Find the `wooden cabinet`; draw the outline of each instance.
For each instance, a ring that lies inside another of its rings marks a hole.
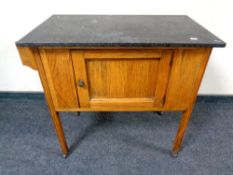
[[[70,48],[47,48],[29,49],[25,47],[18,47],[23,63],[38,69],[46,94],[50,107],[53,119],[56,127],[61,128],[57,130],[61,144],[62,149],[64,154],[68,154],[68,150],[67,146],[59,118],[56,117],[58,112],[101,111],[183,111],[183,116],[181,120],[176,138],[174,142],[173,153],[177,154],[188,122],[207,63],[212,49],[210,48],[199,48],[169,49],[165,48],[155,49],[80,49]],[[33,55],[33,57],[28,56],[26,55]],[[37,67],[33,66],[35,63]]]
[[[55,15],[50,18],[41,25],[16,43],[23,64],[28,66],[38,71],[44,89],[45,95],[61,148],[64,155],[68,155],[68,148],[59,116],[59,112],[104,111],[181,111],[182,115],[174,141],[172,151],[173,155],[177,155],[181,145],[196,98],[201,81],[213,47],[224,47],[225,43],[186,16],[84,16],[72,16]]]

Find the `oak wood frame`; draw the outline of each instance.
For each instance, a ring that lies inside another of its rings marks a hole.
[[[58,138],[63,155],[68,155],[68,148],[58,113],[61,112],[69,112],[92,111],[181,111],[182,113],[181,120],[180,120],[177,133],[173,143],[173,147],[172,151],[173,155],[177,155],[180,149],[181,144],[193,109],[200,84],[207,64],[212,50],[212,48],[168,48],[173,50],[172,61],[172,65],[170,74],[171,74],[169,79],[164,106],[150,107],[129,107],[125,108],[121,107],[120,108],[108,107],[93,108],[85,107],[75,107],[71,105],[69,108],[56,106],[54,104],[54,100],[51,93],[51,89],[49,87],[48,78],[45,72],[44,67],[41,56],[43,49],[65,49],[63,50],[77,49],[81,50],[84,49],[89,50],[98,49],[102,50],[107,49],[119,50],[120,49],[136,49],[138,50],[143,49],[149,51],[155,49],[169,49],[167,48],[99,48],[91,48],[69,47],[71,48],[63,47],[59,47],[55,48],[51,47],[32,48],[26,47],[17,47],[23,64],[32,68],[38,70],[42,85],[43,85],[45,96],[47,101],[51,116]],[[186,94],[187,89],[182,92],[182,86],[185,80],[186,82],[188,77],[195,73],[194,79],[187,83],[185,88],[190,88],[190,93]],[[181,88],[181,96],[177,95],[174,91]],[[177,77],[177,74],[181,74],[183,73],[188,73],[185,76]],[[79,103],[78,98],[76,103]],[[181,72],[182,69],[185,72]]]

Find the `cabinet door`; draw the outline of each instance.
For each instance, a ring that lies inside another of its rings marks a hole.
[[[115,108],[142,107],[161,107],[163,104],[169,76],[171,56],[171,50],[167,49],[161,50],[139,50],[73,50],[71,51],[77,86],[80,107],[96,108],[105,107]]]

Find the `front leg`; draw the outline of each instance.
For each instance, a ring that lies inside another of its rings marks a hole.
[[[58,112],[54,112],[56,111],[50,109],[50,113],[55,129],[57,135],[61,150],[63,154],[64,158],[66,158],[67,157],[69,152],[67,144],[63,130],[62,126]]]
[[[181,146],[182,142],[185,132],[186,129],[188,125],[189,120],[191,116],[192,111],[192,107],[190,107],[190,108],[183,112],[180,120],[177,133],[175,139],[173,143],[172,155],[175,157],[177,156]]]
[[[44,91],[46,99],[50,113],[51,118],[54,125],[55,129],[58,139],[60,146],[62,152],[64,157],[67,157],[69,151],[63,130],[61,122],[59,116],[58,112],[56,110],[52,99],[50,90],[48,86],[48,82],[46,76],[41,59],[39,55],[38,50],[35,50],[35,59],[39,73],[39,74]]]

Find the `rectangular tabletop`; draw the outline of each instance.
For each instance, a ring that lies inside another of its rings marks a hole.
[[[58,47],[56,46],[69,47],[225,47],[225,42],[218,38],[203,27],[187,16],[144,15],[53,15],[21,39],[15,43],[17,46],[38,47]]]

